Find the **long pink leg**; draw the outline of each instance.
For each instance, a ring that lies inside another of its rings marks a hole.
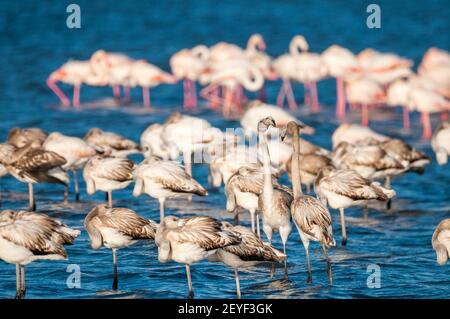
[[[369,113],[368,104],[364,103],[363,105],[362,103],[361,114],[361,124],[364,126],[368,126],[369,124]]]
[[[423,127],[423,138],[426,139],[431,139],[432,135],[432,131],[430,121],[429,113],[425,112],[422,112],[421,115]]]
[[[287,85],[287,96],[289,108],[292,110],[296,110],[297,108],[297,104],[296,104],[292,88],[291,84],[288,80]]]
[[[183,106],[185,111],[187,110],[189,106],[188,103],[188,81],[186,78],[183,82],[183,95],[184,99]]]
[[[196,89],[196,85],[195,81],[191,80],[190,81],[190,93],[191,107],[194,111],[196,109],[197,103]]]
[[[282,85],[280,88],[279,93],[277,97],[277,106],[283,108],[284,100],[286,93],[286,81],[288,80],[283,80]]]
[[[404,106],[403,109],[403,128],[409,130],[410,128],[410,118],[409,111],[408,107]]]
[[[220,87],[218,86],[214,86],[216,87],[212,90],[211,95],[213,97],[210,101],[210,107],[214,109],[217,109],[220,105]]]
[[[337,98],[336,113],[337,117],[341,119],[345,117],[345,99],[344,86],[344,82],[342,78],[338,77],[337,79],[336,77],[336,84]]]
[[[318,97],[317,84],[316,82],[313,82],[309,85],[311,85],[310,89],[311,89],[312,107],[312,111],[314,112],[318,112],[319,110],[319,101]]]
[[[201,96],[208,101],[211,108],[216,109],[221,103],[220,97],[217,95],[218,85],[219,84],[211,84],[201,90],[200,92],[200,96]]]
[[[113,92],[114,98],[120,100],[121,96],[120,91],[120,86],[118,85],[113,85]]]
[[[144,107],[147,109],[150,109],[151,105],[150,96],[150,89],[147,87],[142,87],[142,91]]]
[[[304,84],[304,103],[305,107],[311,105],[311,90],[310,83],[306,82]]]
[[[80,84],[76,84],[74,85],[73,100],[73,106],[76,108],[78,108],[80,104]]]
[[[46,83],[47,83],[48,87],[57,95],[63,105],[66,107],[70,106],[70,101],[66,95],[63,92],[57,85],[56,82],[50,79],[48,79]]]
[[[230,115],[232,107],[233,99],[233,90],[227,87],[224,87],[225,93],[225,99],[224,103],[223,112],[224,116],[227,117]]]

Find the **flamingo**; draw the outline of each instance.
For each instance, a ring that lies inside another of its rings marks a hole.
[[[83,171],[83,175],[87,188],[87,193],[91,195],[98,191],[106,192],[108,196],[108,206],[112,208],[112,191],[125,188],[133,181],[133,172],[135,165],[132,161],[125,159],[107,157],[103,158],[98,155],[96,155],[89,160],[84,167]]]
[[[249,103],[246,112],[242,116],[240,120],[240,124],[244,130],[245,136],[249,138],[257,134],[257,126],[260,120],[270,116],[274,119],[279,129],[291,121],[296,121],[306,128],[304,128],[304,134],[313,134],[315,129],[305,124],[295,117],[290,114],[284,110],[279,108],[274,105],[267,104],[262,102],[258,100],[256,100]]]
[[[164,126],[158,123],[154,123],[145,129],[140,138],[140,145],[145,157],[156,156],[166,160],[170,158],[170,153],[162,138],[162,134]]]
[[[309,242],[312,240],[321,243],[328,270],[328,275],[331,286],[332,284],[332,272],[331,265],[328,258],[328,248],[335,245],[335,241],[333,237],[332,222],[331,216],[326,206],[319,200],[315,197],[303,194],[301,187],[300,154],[300,141],[299,136],[301,127],[295,122],[289,122],[281,135],[282,139],[287,134],[291,135],[293,139],[292,175],[293,195],[294,198],[291,204],[290,210],[295,224],[298,230],[302,242],[304,246],[307,260],[308,276],[307,282],[312,284],[312,277],[309,253]]]
[[[328,73],[328,69],[326,65],[319,54],[309,52],[309,46],[305,38],[301,35],[297,35],[292,39],[291,43],[293,46],[294,51],[291,53],[294,55],[295,63],[295,72],[293,75],[294,80],[304,84],[305,92],[305,105],[309,105],[313,112],[317,112],[319,109],[319,102],[317,88],[317,82],[325,78]]]
[[[70,106],[70,101],[60,88],[56,84],[58,81],[72,85],[74,89],[72,103],[75,108],[79,107],[80,103],[80,88],[83,83],[93,86],[102,86],[106,85],[107,81],[103,75],[99,75],[94,72],[89,61],[80,61],[72,60],[67,62],[49,75],[47,80],[47,84],[52,91],[58,96],[62,104],[66,107]]]
[[[40,183],[57,183],[66,186],[67,184],[67,175],[61,168],[67,161],[61,156],[54,152],[44,150],[40,147],[34,147],[30,144],[28,144],[21,148],[17,149],[9,156],[5,158],[0,158],[0,162],[7,170],[11,175],[21,182],[28,184],[29,198],[29,210],[33,211],[36,210],[36,206],[33,189],[33,184]]]
[[[98,249],[102,246],[112,249],[113,258],[114,278],[112,287],[116,291],[118,287],[117,264],[117,250],[131,245],[135,243],[139,240],[149,239],[153,240],[155,237],[157,225],[154,221],[145,219],[132,210],[125,208],[109,208],[105,205],[98,205],[88,213],[84,221],[84,226],[88,233],[92,249]]]
[[[225,92],[223,102],[219,99],[223,104],[223,112],[224,116],[229,116],[233,105],[240,106],[241,100],[240,91],[241,87],[249,91],[256,91],[262,88],[264,81],[264,77],[261,71],[252,63],[245,59],[238,59],[220,63],[220,66],[213,70],[203,74],[200,80],[203,83],[210,83],[201,91],[201,95],[208,100],[213,101],[217,101],[217,97],[211,94],[217,87],[222,86]]]
[[[349,103],[360,104],[361,106],[361,123],[364,127],[369,125],[369,106],[380,103],[385,101],[386,96],[382,86],[377,82],[367,77],[358,77],[360,78],[347,79],[347,83],[345,87],[346,96],[347,96]]]
[[[135,185],[132,196],[139,197],[143,192],[154,198],[158,199],[160,206],[160,223],[164,218],[164,204],[166,199],[194,194],[201,196],[206,196],[208,193],[200,184],[184,171],[176,162],[161,160],[155,157],[150,157],[146,159],[136,168],[134,173]]]
[[[46,139],[48,135],[46,132],[39,128],[16,128],[11,129],[8,134],[7,143],[16,147],[21,148],[29,144],[36,147],[42,146]]]
[[[98,50],[92,54],[89,60],[91,67],[95,74],[103,79],[106,79],[107,83],[113,87],[113,93],[115,98],[120,100],[120,85],[123,85],[125,90],[125,101],[129,100],[129,83],[128,83],[131,72],[131,67],[134,61],[134,60],[122,53],[117,53],[107,52],[104,50]]]
[[[209,261],[220,261],[230,267],[234,268],[235,272],[236,290],[237,298],[241,298],[240,283],[238,269],[245,267],[251,267],[262,262],[281,262],[285,260],[286,256],[271,245],[263,242],[257,235],[249,229],[242,226],[234,226],[226,222],[221,222],[224,229],[240,235],[242,240],[239,244],[226,246],[222,248],[217,249],[214,254],[210,255],[208,258]]]
[[[332,145],[334,150],[341,142],[347,142],[353,144],[361,140],[368,138],[372,138],[379,141],[384,141],[389,139],[389,137],[385,135],[380,134],[367,127],[356,124],[343,123],[333,132],[332,137]]]
[[[53,132],[48,136],[43,145],[44,150],[55,152],[63,157],[66,161],[66,163],[60,167],[68,174],[68,169],[72,171],[74,177],[75,191],[75,196],[77,202],[79,199],[79,187],[78,183],[77,170],[83,166],[90,158],[97,154],[96,149],[88,144],[80,138],[70,136],[66,136],[58,132]],[[65,186],[64,199],[64,203],[67,204],[68,198],[67,186]]]
[[[195,109],[197,105],[196,88],[195,82],[198,80],[201,74],[207,66],[207,60],[209,56],[209,49],[203,45],[198,45],[191,49],[184,49],[174,54],[170,59],[170,65],[172,72],[177,79],[181,79],[185,82],[183,83],[184,93],[184,101],[183,105],[185,110],[191,109]]]
[[[64,245],[72,245],[76,237],[80,236],[80,231],[72,229],[62,223],[58,220],[52,218],[45,214],[22,211],[5,210],[0,213],[0,259],[8,263],[16,265],[16,299],[23,299],[26,293],[25,278],[25,266],[34,261],[41,260],[66,260],[68,257]]]
[[[91,128],[86,134],[83,139],[88,144],[105,153],[114,157],[121,157],[123,158],[131,154],[134,154],[140,152],[140,148],[138,144],[133,141],[113,132],[106,132],[99,128]]]
[[[360,72],[361,71],[359,63],[355,55],[349,50],[338,45],[332,45],[323,52],[321,56],[328,69],[330,75],[336,78],[336,92],[337,96],[336,101],[336,116],[341,119],[345,117],[345,105],[346,103],[344,87],[344,79],[348,74]]]
[[[191,277],[190,268],[191,264],[207,258],[211,255],[215,253],[217,249],[239,244],[242,240],[240,234],[223,228],[222,223],[214,218],[205,216],[198,216],[187,218],[178,218],[174,216],[167,216],[161,222],[156,233],[155,241],[158,248],[158,260],[162,263],[172,260],[185,264],[189,291],[188,298],[192,298],[194,294]]]
[[[384,188],[378,183],[373,182],[363,177],[356,171],[347,169],[337,170],[330,167],[324,167],[319,173],[314,183],[314,188],[317,195],[323,204],[327,204],[332,208],[340,210],[340,214],[342,234],[342,245],[345,246],[347,242],[347,237],[344,212],[344,209],[351,206],[360,204],[365,201],[374,199],[379,200],[386,201],[396,195],[396,191]]]
[[[270,243],[272,242],[272,235],[274,231],[279,232],[283,245],[283,252],[286,256],[286,246],[288,238],[292,228],[291,223],[291,218],[290,207],[293,199],[291,190],[287,188],[273,188],[271,169],[270,166],[270,156],[267,144],[267,133],[270,126],[276,126],[275,120],[269,116],[258,123],[258,138],[260,142],[263,155],[262,159],[263,163],[264,180],[263,189],[258,199],[258,209],[262,215],[263,221],[263,229]],[[284,271],[285,279],[288,279],[287,266],[287,262],[285,259],[284,264]],[[272,269],[271,273],[273,276],[274,270],[274,264],[272,264]]]
[[[145,108],[149,109],[151,105],[150,94],[150,88],[157,86],[164,83],[171,84],[176,83],[176,78],[172,75],[166,72],[152,64],[144,60],[139,60],[132,63],[130,71],[129,80],[129,86],[132,87],[138,86],[142,87],[143,101]]]

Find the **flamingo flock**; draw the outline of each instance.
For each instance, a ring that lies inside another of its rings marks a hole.
[[[62,82],[73,86],[72,105],[78,108],[80,104],[80,89],[82,85],[95,86],[111,86],[115,98],[125,103],[130,102],[130,90],[139,86],[142,90],[143,103],[146,108],[151,107],[150,89],[163,84],[173,84],[183,80],[184,110],[194,110],[198,104],[197,82],[203,87],[198,94],[208,101],[210,108],[222,107],[223,116],[229,117],[243,112],[247,99],[245,91],[256,93],[261,101],[267,102],[266,89],[267,81],[281,80],[282,84],[275,102],[281,109],[286,99],[290,110],[296,110],[298,105],[294,95],[292,83],[301,83],[304,88],[304,103],[312,113],[319,112],[319,95],[317,83],[328,78],[336,78],[336,115],[338,119],[345,120],[347,103],[351,112],[360,109],[361,125],[368,126],[371,112],[375,112],[379,106],[403,107],[403,128],[410,130],[410,112],[420,112],[423,129],[423,138],[431,140],[432,132],[430,113],[440,113],[443,121],[447,119],[450,108],[450,54],[446,51],[432,47],[424,55],[416,71],[413,70],[413,61],[393,53],[380,52],[370,48],[355,54],[346,48],[333,44],[321,53],[311,52],[307,39],[301,35],[294,36],[289,45],[289,52],[275,58],[266,53],[266,43],[261,34],[253,34],[248,40],[246,48],[242,48],[235,44],[220,41],[210,47],[201,44],[189,49],[185,48],[173,54],[170,58],[171,73],[164,71],[144,59],[134,59],[124,54],[99,50],[93,53],[89,59],[84,61],[70,60],[51,73],[47,80],[47,85],[58,96],[63,106],[68,106],[72,103],[56,83]]]
[[[28,184],[29,206],[27,211],[4,210],[0,212],[0,259],[16,266],[16,298],[23,298],[26,292],[24,267],[34,261],[68,259],[64,246],[73,244],[81,232],[36,210],[43,198],[35,199],[33,188],[36,184],[55,183],[62,185],[64,194],[62,206],[67,205],[71,187],[69,172],[73,173],[75,201],[82,200],[76,171],[81,170],[88,195],[99,191],[107,194],[107,201],[87,211],[84,225],[93,249],[111,248],[113,256],[113,289],[118,289],[118,250],[129,246],[140,240],[150,240],[156,242],[158,259],[162,263],[173,261],[185,265],[189,298],[194,296],[191,267],[199,261],[221,262],[234,269],[237,298],[242,295],[238,269],[264,263],[271,264],[270,278],[275,276],[275,263],[284,264],[284,279],[288,279],[290,253],[287,244],[295,227],[305,250],[305,266],[308,272],[307,285],[313,282],[309,245],[315,241],[321,246],[326,264],[329,283],[333,284],[332,260],[329,255],[336,243],[332,208],[339,211],[341,245],[347,245],[349,231],[346,226],[345,209],[352,206],[362,206],[367,219],[368,201],[386,202],[389,210],[395,196],[401,197],[390,180],[412,173],[423,173],[432,159],[405,142],[376,132],[365,126],[354,124],[341,124],[330,137],[334,149],[328,150],[305,139],[303,134],[314,134],[314,129],[278,106],[251,100],[251,105],[241,119],[242,128],[232,133],[221,130],[202,118],[174,112],[162,123],[151,123],[142,133],[139,144],[117,133],[92,127],[84,136],[70,136],[57,132],[48,133],[38,128],[12,128],[5,143],[0,144],[0,176],[11,174],[17,181]],[[205,215],[185,217],[165,215],[165,201],[195,201],[193,195],[208,196],[208,190],[223,186],[226,199],[226,211],[234,214],[233,224]],[[159,201],[159,221],[148,220],[126,207],[117,207],[111,192],[127,192],[132,183],[135,202],[144,193]],[[431,238],[440,265],[447,263],[450,251],[450,225],[448,219],[441,222]],[[450,123],[444,121],[433,135],[432,146],[439,164],[444,166],[450,153]],[[247,56],[251,59],[263,59],[256,47],[263,48],[261,38],[254,38],[245,51],[223,42],[210,49],[213,59],[227,61],[219,47],[226,46],[228,55]],[[193,177],[192,164],[208,165],[210,186],[202,185]],[[312,109],[317,106],[315,79],[309,77],[304,83]],[[108,67],[125,59],[119,55],[110,60],[100,51],[96,67]],[[186,75],[186,100],[191,107],[194,103],[193,77]],[[301,45],[297,54],[314,59],[319,58],[308,51],[303,38],[295,38]],[[378,65],[376,61],[368,63],[377,53],[369,51],[359,58],[368,65]],[[203,58],[202,54],[184,50],[185,59]],[[246,211],[251,215],[250,228],[238,216]],[[287,172],[292,185],[282,185],[279,180]],[[132,153],[144,157],[139,164],[128,158]],[[272,241],[277,232],[283,247],[275,247]],[[336,70],[337,87],[341,87],[343,74]],[[255,145],[246,145],[246,140],[257,140]],[[341,96],[336,107],[340,113],[342,104]],[[425,69],[434,69],[428,61]],[[358,82],[346,82],[346,88]],[[338,89],[338,94],[345,94],[345,90]],[[345,52],[337,48],[328,51]],[[347,67],[359,72],[353,65]],[[406,68],[406,61],[400,68]],[[233,100],[236,92],[233,86]]]

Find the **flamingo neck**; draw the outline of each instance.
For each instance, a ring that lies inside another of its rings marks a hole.
[[[264,182],[263,191],[265,200],[266,199],[271,199],[273,192],[272,178],[271,169],[270,156],[267,142],[267,138],[265,133],[259,133],[259,140],[262,154],[263,162]]]

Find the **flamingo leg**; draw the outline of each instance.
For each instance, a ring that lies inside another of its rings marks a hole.
[[[80,89],[81,85],[80,84],[76,84],[74,85],[73,102],[73,106],[76,108],[78,108],[80,104]]]
[[[36,209],[36,204],[34,198],[33,185],[32,183],[28,183],[29,199],[29,210],[31,211],[35,211]]]
[[[200,95],[208,101],[211,108],[216,109],[220,105],[221,101],[217,93],[219,85],[217,84],[211,84],[206,87],[200,91]]]
[[[287,84],[287,96],[289,108],[292,110],[296,110],[297,108],[297,104],[296,104],[292,88],[290,81],[288,81]]]
[[[113,248],[112,250],[113,258],[113,270],[114,274],[112,288],[113,290],[117,290],[118,288],[118,282],[117,265],[117,256],[116,249]]]
[[[310,106],[311,104],[311,90],[310,83],[306,82],[304,84],[304,105],[306,106]]]
[[[285,273],[284,278],[286,280],[288,280],[287,262],[287,258],[285,258],[284,263],[284,275]],[[283,252],[287,257],[286,250],[286,243],[287,242],[283,241]]]
[[[277,97],[277,106],[283,108],[284,100],[284,99],[286,95],[286,81],[288,80],[283,80],[283,82],[280,88],[279,93]]]
[[[255,210],[251,210],[250,212],[251,222],[251,229],[253,233],[256,233],[255,224]]]
[[[236,267],[235,272],[236,289],[237,294],[237,298],[240,299],[241,297],[240,283],[238,270]]]
[[[190,107],[194,110],[196,109],[197,103],[196,88],[196,84],[193,80],[189,80],[190,86]]]
[[[107,193],[108,203],[108,207],[111,208],[112,208],[112,191],[108,191]]]
[[[344,83],[343,79],[339,77],[340,78],[336,78],[336,87],[337,95],[336,114],[339,119],[340,119],[344,118],[346,110],[345,109],[345,98],[344,87]]]
[[[63,105],[63,106],[67,107],[70,106],[70,101],[66,95],[63,92],[57,85],[55,81],[48,79],[47,82],[48,87],[57,95]]]
[[[78,180],[77,171],[78,170],[74,169],[72,171],[74,179],[75,195],[75,200],[78,201],[79,201],[80,197],[79,190],[79,185]]]
[[[125,86],[123,87],[124,93],[124,99],[125,103],[130,103],[131,101],[130,88],[129,86]]]
[[[20,265],[18,264],[16,264],[16,294],[15,299],[22,299],[23,297],[21,293],[22,291],[21,287],[21,283],[20,276],[21,278],[20,271]]]
[[[186,264],[186,272],[188,283],[189,294],[188,295],[188,299],[192,299],[194,297],[194,293],[193,290],[191,277],[190,266],[189,264]]]
[[[322,243],[323,252],[327,265],[327,271],[329,279],[330,285],[334,284],[333,283],[332,270],[331,264],[329,260],[328,253],[328,248],[323,244]]]
[[[227,117],[231,114],[231,111],[233,103],[233,90],[227,87],[225,87],[225,97],[223,110],[223,114],[226,118]]]
[[[363,105],[362,103],[361,114],[361,124],[364,126],[368,126],[369,124],[369,113],[368,104],[364,103]]]
[[[448,111],[442,111],[440,118],[441,118],[441,121],[448,121],[449,117]]]
[[[115,83],[112,87],[113,93],[113,95],[116,100],[120,100],[121,96],[120,91],[120,86],[116,84]]]
[[[165,199],[163,198],[159,200],[160,208],[160,224],[164,219],[164,209]]]
[[[423,127],[423,138],[426,139],[431,139],[432,135],[432,132],[430,120],[429,113],[425,112],[422,112],[421,115]]]
[[[311,91],[312,107],[312,111],[314,112],[318,112],[319,110],[319,103],[317,87],[317,82],[313,82],[309,85],[311,85]]]
[[[25,274],[25,267],[23,266],[20,267],[21,273],[21,291],[22,297],[25,297],[26,291]]]
[[[409,111],[408,107],[404,106],[403,109],[403,128],[409,130],[410,128],[410,118]]]
[[[150,94],[150,89],[147,87],[142,87],[142,93],[144,106],[146,109],[150,109],[151,105]]]
[[[188,81],[190,80],[185,79],[183,82],[183,98],[184,96],[183,106],[185,111],[187,110],[189,106],[188,99]]]
[[[306,241],[302,243],[304,244],[304,245],[307,262],[308,275],[307,282],[307,283],[311,284],[312,282],[312,276],[310,263],[309,248],[309,241]]]
[[[340,217],[341,221],[342,237],[342,246],[346,246],[347,241],[346,228],[344,212],[344,208],[340,208]]]

